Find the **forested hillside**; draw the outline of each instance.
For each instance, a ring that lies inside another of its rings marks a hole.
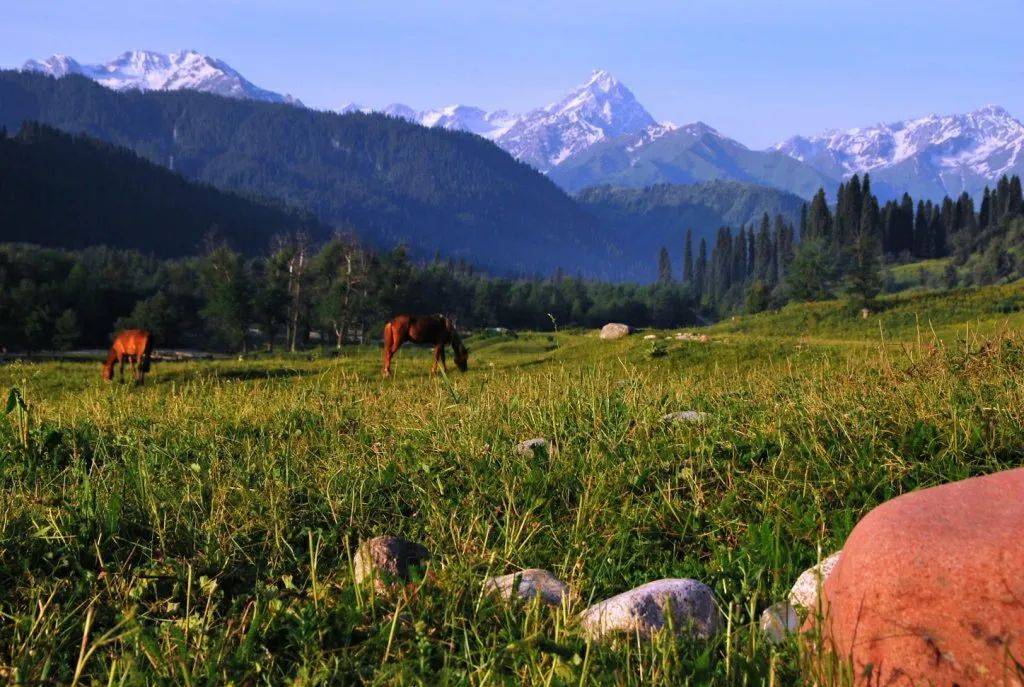
[[[618,247],[622,254],[623,267],[647,282],[657,277],[656,257],[661,247],[667,247],[674,273],[681,274],[683,258],[683,238],[687,230],[692,230],[692,241],[713,240],[719,228],[725,226],[737,227],[760,222],[764,215],[771,217],[781,216],[788,224],[798,222],[803,201],[796,195],[768,187],[729,181],[714,181],[697,184],[683,185],[660,184],[645,188],[620,188],[601,186],[582,190],[576,197],[582,206],[599,220],[612,244]]]
[[[385,248],[405,242],[416,256],[443,255],[468,258],[481,267],[503,272],[549,273],[557,268],[615,277],[614,269],[592,219],[551,181],[491,143],[471,134],[424,128],[399,119],[358,113],[342,115],[277,104],[229,99],[196,92],[115,93],[77,75],[56,80],[36,74],[0,71],[0,124],[14,131],[25,121],[39,121],[73,133],[81,132],[131,149],[146,158],[196,180],[222,188],[273,198],[309,211],[327,224],[352,226],[368,244]]]
[[[84,136],[73,136],[44,125],[25,122],[15,136],[0,135],[0,242],[25,242],[65,248],[105,245],[131,249],[165,258],[198,254],[209,237],[250,255],[268,250],[273,236],[302,230],[324,240],[330,232],[314,218],[277,208],[193,182],[141,158],[130,151]]]

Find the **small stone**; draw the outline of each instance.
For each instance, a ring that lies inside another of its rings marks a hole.
[[[784,641],[787,636],[797,631],[800,621],[795,609],[788,602],[779,602],[765,609],[760,618],[760,628],[771,643],[778,644]]]
[[[622,338],[630,334],[631,333],[631,329],[628,325],[620,323],[608,323],[602,327],[600,334],[600,338],[604,340],[614,340]]]
[[[648,334],[643,337],[644,340],[654,340],[658,337],[657,336],[653,334]]]
[[[666,414],[662,417],[662,421],[668,423],[678,423],[682,422],[697,423],[703,423],[709,419],[709,414],[703,412],[691,410],[681,411]]]
[[[429,550],[417,543],[393,536],[379,536],[359,543],[354,559],[355,582],[359,584],[373,578],[375,588],[379,591],[385,591],[393,585],[410,581],[410,566],[422,566],[431,557]]]
[[[789,602],[796,607],[812,613],[818,611],[818,593],[838,562],[842,552],[840,551],[832,554],[814,566],[804,571],[795,582],[789,594]]]
[[[582,629],[589,637],[598,638],[620,632],[648,637],[665,627],[667,621],[665,610],[671,607],[673,627],[677,633],[687,633],[700,638],[708,638],[721,631],[722,619],[712,591],[707,585],[693,579],[662,579],[645,584],[591,606],[580,615]]]
[[[484,590],[498,595],[505,599],[510,600],[514,596],[524,601],[528,601],[535,597],[539,597],[543,603],[552,606],[560,606],[564,598],[568,597],[569,591],[568,586],[548,571],[541,569],[527,569],[520,572],[488,578],[483,583]]]
[[[534,457],[543,452],[551,453],[551,444],[547,439],[538,437],[523,441],[516,445],[514,451],[517,456],[524,457]]]

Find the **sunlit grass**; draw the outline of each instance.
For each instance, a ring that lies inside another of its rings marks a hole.
[[[984,337],[945,320],[943,342],[903,326],[887,337],[853,336],[863,325],[849,317],[836,336],[801,339],[788,312],[714,329],[711,343],[665,341],[667,354],[653,359],[640,336],[608,343],[585,331],[471,341],[471,372],[430,378],[427,352],[402,349],[391,381],[379,379],[379,349],[366,347],[329,355],[157,364],[144,387],[101,383],[98,363],[11,364],[0,368],[0,389],[18,386],[28,403],[27,433],[19,430],[15,413],[0,422],[0,675],[11,681],[225,684],[358,682],[420,684],[787,684],[801,681],[797,646],[769,647],[755,629],[761,609],[784,597],[798,573],[837,547],[867,509],[903,491],[1021,464],[1024,342],[1014,331],[991,323]],[[727,633],[706,643],[668,637],[588,645],[573,619],[587,604],[656,578],[693,577],[712,585],[729,620]],[[359,538],[391,533],[422,542],[434,553],[431,574],[396,598],[376,598],[352,584],[351,555]],[[511,607],[481,595],[483,577],[529,567],[548,567],[576,592],[567,608]],[[534,458],[515,456],[514,444],[537,435],[551,439],[557,450]],[[704,425],[665,425],[663,414],[691,408],[711,414]]]

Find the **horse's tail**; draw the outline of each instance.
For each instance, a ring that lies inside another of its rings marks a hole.
[[[114,365],[117,360],[117,355],[113,347],[112,347],[109,352],[107,357],[103,365],[102,375],[103,379],[108,380],[113,379],[113,369]]]
[[[142,373],[148,373],[150,370],[151,359],[154,343],[152,334],[147,334],[145,340],[144,348],[142,358],[141,367]]]

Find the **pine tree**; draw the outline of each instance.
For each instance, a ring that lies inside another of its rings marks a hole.
[[[898,218],[895,229],[897,236],[894,252],[899,253],[912,253],[914,249],[914,204],[912,199],[909,194],[904,193],[901,200],[899,209]]]
[[[801,242],[805,239],[816,238],[822,239],[827,245],[831,240],[833,218],[827,202],[824,190],[820,188],[813,199],[807,213],[805,232],[801,237]]]
[[[1024,214],[1024,196],[1022,196],[1022,188],[1020,179],[1016,174],[1009,180],[1008,187],[1007,213],[1012,216],[1019,216]]]
[[[694,279],[693,269],[694,271],[692,247],[692,229],[688,228],[686,232],[684,251],[683,272],[682,278],[684,283],[692,284]]]
[[[990,225],[991,201],[991,195],[987,184],[984,190],[978,216],[978,224],[979,230],[984,230]]]
[[[694,278],[694,282],[698,295],[701,296],[707,292],[707,246],[705,238],[701,238],[699,249],[698,257],[695,264]]]
[[[659,253],[658,268],[658,283],[664,285],[670,284],[672,281],[672,272],[670,256],[666,247],[662,246]]]
[[[859,307],[871,301],[881,289],[880,260],[877,229],[879,217],[877,201],[871,194],[863,198],[860,227],[851,245],[846,276],[847,289]]]

